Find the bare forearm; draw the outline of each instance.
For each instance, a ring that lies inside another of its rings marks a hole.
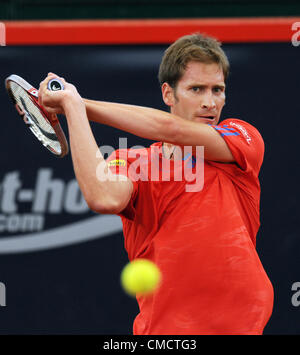
[[[139,106],[115,103],[89,100],[88,99],[84,99],[87,114],[89,120],[111,126],[128,132],[147,139],[162,141],[170,141],[167,132],[170,133],[170,127],[174,121],[173,115],[163,111],[151,108]]]
[[[84,99],[85,104],[89,120],[95,121],[104,124],[117,128],[147,139],[165,142],[180,146],[193,146],[191,147],[201,146],[205,146],[205,159],[214,161],[231,162],[235,160],[226,143],[216,130],[207,124],[184,119],[176,115],[159,110],[140,106],[128,105],[122,104],[88,100]]]
[[[99,149],[95,140],[88,121],[84,105],[77,102],[68,101],[64,108],[68,125],[71,151],[74,169],[78,183],[85,198],[91,209],[96,210],[103,210],[108,209],[117,204],[116,198],[119,199],[122,194],[122,188],[126,188],[121,181],[113,181],[112,175]],[[97,170],[101,166],[108,179],[102,182],[97,175]],[[123,203],[125,207],[127,202],[125,198]]]

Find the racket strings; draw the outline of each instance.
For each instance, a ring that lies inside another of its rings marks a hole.
[[[25,90],[16,83],[12,82],[11,81],[10,86],[11,92],[14,97],[17,104],[25,114],[24,119],[26,123],[31,130],[44,146],[48,148],[49,150],[54,151],[60,154],[62,149],[61,145],[53,128],[42,113],[37,105],[33,101]]]

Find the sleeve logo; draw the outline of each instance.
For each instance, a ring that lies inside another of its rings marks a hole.
[[[113,160],[109,162],[108,161],[108,165],[109,167],[114,166],[124,166],[125,168],[126,164],[126,161],[121,159],[116,159],[118,160]]]
[[[241,125],[234,122],[233,122],[228,123],[232,126],[233,126],[240,131],[245,138],[249,145],[252,140],[252,139],[245,128]]]

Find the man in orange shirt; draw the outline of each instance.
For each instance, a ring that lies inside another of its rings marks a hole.
[[[147,258],[156,263],[161,270],[163,278],[157,293],[147,297],[137,296],[140,312],[134,323],[134,334],[261,334],[271,314],[273,305],[273,289],[255,250],[256,235],[260,224],[259,213],[260,187],[258,177],[264,154],[264,143],[258,131],[248,123],[238,119],[227,119],[218,124],[225,101],[225,83],[229,70],[227,57],[216,40],[197,34],[180,38],[166,50],[160,68],[159,76],[164,103],[170,108],[170,113],[144,107],[86,100],[81,98],[73,85],[64,82],[65,90],[61,92],[51,92],[46,89],[47,81],[56,76],[52,73],[40,84],[40,101],[50,112],[64,113],[67,118],[74,169],[80,188],[91,209],[100,213],[111,213],[120,215],[123,221],[125,245],[130,260],[137,258]],[[159,141],[150,147],[132,152],[120,149],[105,161],[98,148],[89,125],[89,120],[116,127],[144,138]],[[197,178],[201,173],[204,179],[197,189],[187,191],[187,179],[192,176]],[[170,181],[160,178],[169,162]],[[175,176],[179,169],[188,170],[180,182]],[[204,147],[204,160],[197,155],[199,145]],[[192,147],[191,154],[184,154],[186,145]],[[99,165],[106,178],[99,178]]]

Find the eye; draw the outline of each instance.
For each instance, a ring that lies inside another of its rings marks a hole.
[[[192,87],[192,91],[195,92],[199,92],[200,90],[200,88],[198,87]]]
[[[224,88],[220,87],[217,87],[213,88],[213,91],[216,93],[220,93],[224,91]]]

